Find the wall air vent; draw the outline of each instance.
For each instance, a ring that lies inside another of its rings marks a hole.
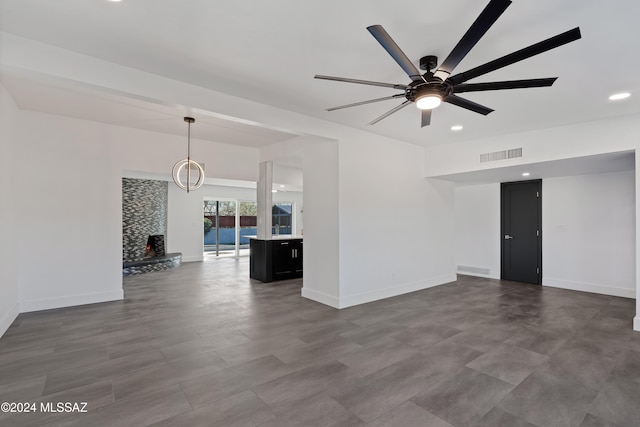
[[[515,148],[517,149],[512,149],[482,154],[480,156],[480,163],[483,163],[509,159],[518,158],[522,157],[522,148]]]

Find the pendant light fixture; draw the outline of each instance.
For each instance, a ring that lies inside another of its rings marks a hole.
[[[190,156],[190,130],[191,124],[195,122],[195,119],[191,117],[184,117],[184,121],[188,123],[188,135],[187,158],[179,161],[173,166],[172,175],[173,179],[176,185],[188,193],[192,190],[195,190],[199,188],[203,185],[205,177],[203,168],[200,164],[192,160]],[[182,170],[186,168],[186,183],[182,181],[181,176]],[[192,170],[197,172],[197,179],[192,182],[191,175]]]

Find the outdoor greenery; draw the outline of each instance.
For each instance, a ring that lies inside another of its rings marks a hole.
[[[235,201],[219,201],[219,216],[235,216]],[[255,202],[240,202],[239,209],[240,216],[253,216],[257,215],[257,206]],[[216,201],[212,200],[204,200],[204,214],[208,216],[216,216]]]
[[[206,218],[204,218],[204,235],[205,235],[212,229],[213,225],[212,221],[210,219]]]
[[[239,210],[241,216],[256,216],[257,214],[257,204],[253,202],[242,202],[241,201]]]

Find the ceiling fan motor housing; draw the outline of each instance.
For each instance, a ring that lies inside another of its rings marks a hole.
[[[418,99],[425,96],[437,96],[444,99],[453,93],[453,86],[447,81],[443,81],[438,78],[430,77],[430,78],[425,74],[426,82],[420,81],[413,82],[405,89],[405,96],[407,100],[414,102]]]
[[[437,64],[438,60],[437,56],[433,55],[430,55],[420,58],[419,66],[420,64],[420,69],[430,72],[432,70],[436,69]]]

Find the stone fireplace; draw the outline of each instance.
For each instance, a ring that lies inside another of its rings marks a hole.
[[[167,229],[168,185],[167,181],[161,181],[144,179],[122,178],[122,199],[123,275],[137,274],[168,269],[179,266],[182,259],[182,253],[166,253],[166,246],[165,237]]]

